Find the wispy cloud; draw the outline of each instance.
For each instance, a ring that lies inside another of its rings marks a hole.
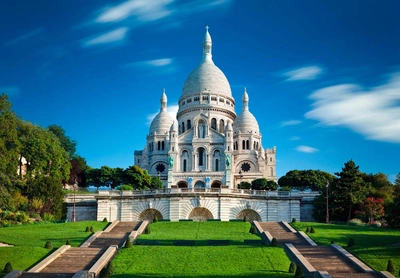
[[[312,80],[316,79],[319,75],[323,73],[323,69],[321,67],[317,66],[309,66],[307,67],[303,67],[288,71],[282,74],[282,76],[287,77],[286,81],[311,80]]]
[[[313,153],[319,151],[318,149],[308,146],[303,145],[299,145],[301,146],[296,147],[296,150],[300,152],[307,153]]]
[[[19,95],[20,91],[21,90],[17,87],[13,86],[8,86],[4,87],[0,87],[0,94],[3,93],[4,93],[9,96],[14,96]]]
[[[8,46],[13,45],[26,40],[33,37],[38,35],[44,32],[46,30],[42,27],[40,28],[34,29],[33,31],[29,32],[11,40],[3,44],[4,46]]]
[[[289,126],[293,125],[297,125],[301,123],[301,121],[299,120],[288,120],[290,121],[285,121],[281,123],[281,127]]]
[[[138,67],[163,67],[168,66],[173,64],[173,59],[171,58],[161,58],[163,59],[158,59],[141,61],[130,63],[123,65],[123,67],[129,67],[127,68]]]
[[[179,106],[178,104],[175,104],[167,106],[167,111],[173,119],[176,119],[176,115],[179,108]],[[147,115],[147,124],[150,125],[154,118],[160,111]]]
[[[95,37],[84,40],[83,44],[82,45],[86,47],[102,44],[120,42],[124,40],[126,35],[128,31],[128,27],[122,27],[112,31],[104,33]]]
[[[295,141],[302,139],[298,136],[293,136],[288,140]]]
[[[330,126],[340,126],[348,128],[358,133],[363,135],[368,139],[386,142],[400,143],[400,72],[396,72],[387,83],[379,87],[367,88],[352,84],[343,84],[327,87],[316,91],[309,96],[315,102],[312,104],[313,109],[305,114],[306,118],[317,120],[323,125]]]

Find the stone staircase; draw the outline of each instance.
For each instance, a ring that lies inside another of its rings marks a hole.
[[[70,248],[63,253],[38,273],[28,272],[24,272],[17,278],[55,277],[64,278],[73,277],[75,273],[81,270],[89,270],[112,244],[121,247],[131,232],[138,228],[138,222],[119,222],[111,231],[102,233],[87,247],[82,247]]]
[[[375,272],[363,272],[357,268],[357,267],[338,251],[330,246],[312,246],[303,238],[297,233],[291,232],[283,223],[275,222],[260,222],[259,224],[264,230],[269,232],[273,237],[277,239],[279,245],[285,247],[286,242],[292,244],[311,265],[318,271],[327,271],[332,278],[350,278],[383,277]]]

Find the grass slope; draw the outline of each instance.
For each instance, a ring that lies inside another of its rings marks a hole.
[[[87,226],[92,226],[95,231],[103,230],[108,223],[92,221],[85,221],[83,222],[57,224],[41,224],[18,226],[0,228],[0,242],[2,242],[14,245],[16,247],[4,247],[0,248],[0,270],[1,272],[7,262],[11,262],[13,269],[20,270],[26,270],[30,268],[39,261],[58,248],[66,243],[67,239],[71,240],[71,245],[75,247],[78,246],[90,236],[91,232],[84,232]],[[49,250],[44,248],[46,241],[51,241],[53,246],[53,250]]]
[[[397,275],[400,269],[400,230],[385,229],[366,226],[356,226],[340,225],[317,223],[298,222],[290,224],[296,229],[305,232],[307,226],[313,226],[317,232],[313,234],[309,233],[308,235],[319,245],[326,245],[330,244],[332,240],[337,244],[345,248],[355,255],[375,270],[380,271],[386,270],[387,264],[389,259],[392,259],[396,270],[394,274]],[[356,246],[349,248],[347,246],[348,241],[351,237],[355,240]]]
[[[160,222],[151,224],[151,234],[140,236],[140,240],[158,240],[162,246],[151,246],[135,245],[129,249],[122,249],[113,261],[116,272],[112,277],[278,277],[290,277],[294,275],[287,273],[290,262],[283,249],[266,246],[250,246],[243,243],[243,239],[259,239],[259,237],[249,233],[250,224],[241,222]],[[197,246],[190,247],[184,246],[171,246],[172,240],[196,240]],[[204,246],[207,240],[230,240],[230,246]]]

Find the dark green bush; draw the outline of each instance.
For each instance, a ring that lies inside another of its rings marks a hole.
[[[257,228],[255,226],[251,226],[249,232],[253,234],[257,234]]]
[[[331,240],[331,244],[334,244],[334,240]]]
[[[387,268],[386,270],[391,273],[395,273],[393,272],[395,271],[393,263],[391,259],[388,260]]]
[[[315,233],[315,231],[314,227],[311,227],[310,229],[310,233]]]
[[[89,232],[90,231],[89,227],[86,227],[85,232]]]
[[[278,243],[276,238],[273,238],[271,242],[270,246],[274,247],[278,247]]]
[[[107,268],[110,274],[113,274],[115,271],[113,264],[113,261],[110,261],[108,264]]]
[[[52,243],[49,241],[47,241],[44,247],[44,248],[48,249],[52,249],[53,247],[52,248]]]
[[[350,238],[348,242],[347,247],[352,247],[356,245],[354,239],[352,238]]]
[[[304,276],[303,271],[301,267],[302,266],[298,266],[297,265],[296,270],[294,277],[297,278],[303,278]]]
[[[244,222],[248,222],[247,217],[248,216],[244,216],[243,221]]]
[[[293,218],[292,221],[292,223],[296,223],[297,222],[296,218]]]
[[[99,276],[99,278],[108,278],[110,277],[110,273],[108,269],[109,268],[103,268],[100,273]]]
[[[3,270],[3,273],[10,273],[12,270],[13,272],[13,270],[12,266],[10,262],[7,262]]]
[[[108,222],[107,218],[104,218],[102,222]]]
[[[71,243],[69,239],[66,241],[66,245],[71,245]]]
[[[148,226],[150,225],[146,226],[144,233],[146,234],[150,234],[151,232],[150,226]]]
[[[132,242],[129,237],[128,237],[125,244],[125,248],[132,248]]]
[[[93,227],[90,227],[90,232],[93,233],[94,233],[94,231]]]
[[[306,233],[310,233],[311,228],[309,227],[306,228]]]
[[[158,222],[158,217],[156,216],[154,216],[153,222],[156,223]]]
[[[291,262],[289,268],[289,273],[295,273],[296,271],[297,266],[296,265],[294,262]]]

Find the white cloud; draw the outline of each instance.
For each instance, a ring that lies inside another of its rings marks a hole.
[[[294,136],[289,139],[292,141],[300,140],[301,138],[297,136]]]
[[[297,125],[301,123],[301,121],[299,120],[288,120],[290,121],[285,121],[281,123],[281,127],[293,125]]]
[[[100,44],[113,43],[122,41],[125,37],[129,29],[126,27],[122,27],[112,31],[104,33],[98,36],[84,41],[83,46],[91,46]]]
[[[319,151],[318,149],[311,147],[303,145],[299,145],[301,146],[296,147],[296,150],[300,152],[309,153],[313,153]]]
[[[174,62],[174,58],[161,58],[163,59],[159,59],[140,61],[126,64],[121,66],[123,68],[151,68],[151,69],[155,68],[159,68],[164,70],[168,70],[169,74],[170,73],[175,70]]]
[[[282,74],[283,76],[288,77],[286,80],[287,81],[308,80],[313,80],[317,78],[323,71],[323,69],[317,66],[309,66],[307,67],[297,68],[297,69],[286,72]]]
[[[174,59],[168,58],[162,58],[164,59],[147,60],[148,61],[138,62],[142,64],[142,65],[146,65],[155,67],[159,67],[166,66],[172,64],[173,60]]]
[[[323,125],[330,126],[340,126],[348,128],[358,133],[363,135],[368,139],[386,142],[400,143],[400,72],[392,75],[392,78],[385,84],[381,86],[365,89],[353,84],[342,84],[321,89],[316,91],[309,96],[315,102],[312,104],[313,109],[305,114],[306,118],[317,120]]]
[[[173,105],[171,105],[167,106],[167,111],[170,115],[172,118],[176,120],[176,115],[178,111],[179,107],[178,103]],[[147,124],[150,125],[154,118],[160,111],[150,114],[146,117],[147,119]]]
[[[18,87],[12,86],[9,86],[5,87],[0,87],[0,94],[4,93],[10,97],[11,96],[15,96],[19,94],[20,93],[20,89]]]

